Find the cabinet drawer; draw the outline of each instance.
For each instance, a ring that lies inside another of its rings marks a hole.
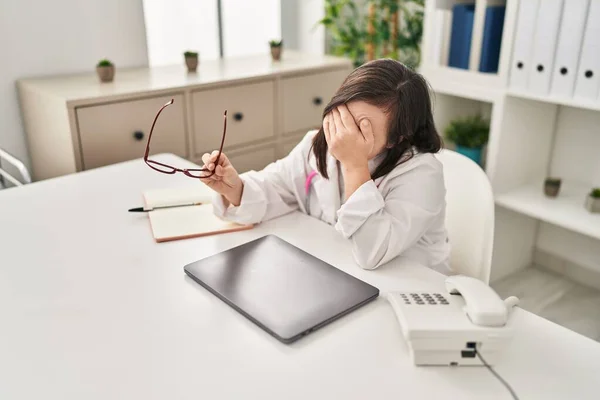
[[[317,128],[321,123],[323,110],[350,71],[348,70],[333,71],[296,77],[286,78],[282,80],[283,104],[283,129],[286,134],[293,133],[303,129],[307,130]]]
[[[218,149],[220,144],[223,127],[223,111],[228,110],[227,129],[227,134],[225,142],[226,149],[260,140],[273,138],[275,134],[274,121],[274,81],[269,81],[229,87],[197,91],[193,93],[194,151],[196,156],[201,156],[203,153]]]
[[[301,131],[286,139],[283,143],[280,144],[279,149],[279,158],[286,157],[303,139],[307,133],[307,131]]]
[[[270,145],[267,147],[259,148],[250,150],[235,154],[229,155],[227,156],[232,164],[239,173],[246,172],[252,170],[258,171],[262,169],[272,162],[276,161],[276,156],[275,145]]]
[[[149,132],[154,118],[160,107],[173,97],[174,103],[162,112],[155,126],[150,149],[152,154],[167,152],[186,157],[185,123],[184,112],[184,100],[182,95],[175,95],[139,100],[135,100],[88,107],[78,108],[76,112],[80,136],[84,169],[88,169],[143,157]]]

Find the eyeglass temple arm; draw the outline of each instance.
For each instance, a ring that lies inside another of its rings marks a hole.
[[[172,105],[175,99],[171,99],[171,100],[163,105],[159,110],[156,115],[152,124],[148,139],[144,158],[146,161],[149,155],[150,148],[149,146],[151,138],[154,128],[159,116],[164,109],[170,105]]]
[[[215,161],[215,168],[216,170],[216,165],[218,165],[219,160],[222,153],[223,148],[226,135],[227,127],[227,110],[225,110],[224,113],[224,124],[222,138],[220,146],[218,155],[216,160]]]

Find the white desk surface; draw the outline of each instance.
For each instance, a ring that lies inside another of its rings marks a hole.
[[[142,190],[192,183],[188,177],[157,174],[138,160],[33,184],[22,188],[0,191],[0,399],[311,399],[510,399],[508,392],[484,367],[415,367],[411,362],[392,309],[383,297],[291,345],[281,344],[185,276],[183,265],[272,232],[278,236],[384,291],[403,288],[418,289],[434,282],[443,291],[443,277],[435,272],[399,259],[375,271],[362,271],[353,262],[348,243],[329,226],[296,212],[245,232],[158,244],[153,241],[146,215],[128,213],[126,209],[141,204]],[[522,399],[600,399],[600,344],[518,308],[515,312],[517,331],[513,343],[496,370],[509,381]],[[165,155],[162,160],[183,165],[184,161]]]

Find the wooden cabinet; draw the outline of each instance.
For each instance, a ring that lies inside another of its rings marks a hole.
[[[186,158],[186,139],[183,94],[176,95],[155,97],[147,99],[126,101],[108,104],[76,108],[76,115],[81,145],[83,168],[88,169],[137,158],[144,154],[150,129],[154,118],[161,106],[171,99],[175,102],[164,110],[157,121],[155,126],[151,143],[151,154],[169,152]]]
[[[218,149],[221,141],[223,128],[223,114],[226,109],[228,113],[225,151],[258,141],[274,139],[276,133],[275,126],[275,79],[253,83],[206,90],[199,90],[192,93],[193,139],[194,157],[201,156],[203,153]]]
[[[281,62],[272,63],[268,54],[243,58],[202,61],[196,74],[188,74],[185,65],[119,70],[113,83],[100,83],[95,73],[26,79],[17,82],[28,141],[34,180],[40,180],[143,157],[153,120],[159,108],[172,98],[173,104],[164,109],[157,121],[150,145],[151,153],[173,153],[200,164],[202,153],[218,149],[223,131],[223,111],[228,110],[225,150],[239,172],[258,170],[288,153],[308,131],[320,125],[323,108],[352,68],[349,60],[337,57],[308,55],[287,50]]]
[[[349,73],[345,70],[336,70],[333,71],[303,75],[282,79],[283,121],[283,130],[284,134],[292,134],[299,130],[308,130],[313,129],[321,124],[323,109]]]
[[[279,158],[277,155],[275,145],[272,145],[238,153],[234,152],[228,155],[231,162],[235,167],[238,172],[244,172],[252,170],[259,171],[269,164]]]

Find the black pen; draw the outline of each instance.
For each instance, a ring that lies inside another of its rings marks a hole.
[[[129,209],[128,212],[147,212],[160,209],[183,207],[199,205],[204,204],[202,203],[189,203],[187,204],[183,204],[164,206],[160,206],[149,208],[140,207],[134,208]]]

